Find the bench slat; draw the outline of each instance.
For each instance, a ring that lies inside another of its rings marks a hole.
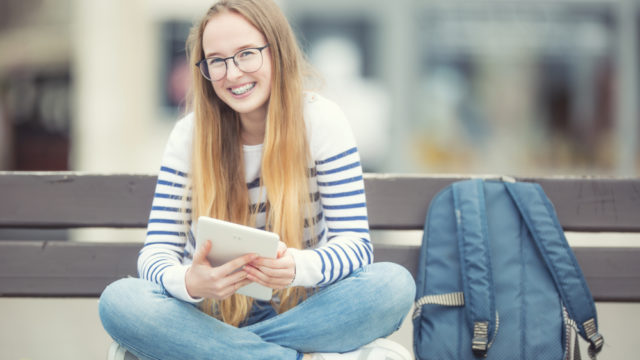
[[[143,244],[137,243],[86,243],[63,241],[0,241],[0,296],[80,296],[95,297],[99,295],[107,284],[126,276],[137,276],[136,264],[138,252]]]
[[[136,276],[136,260],[138,251],[142,245],[138,243],[84,243],[61,241],[2,241],[0,245],[0,296],[99,296],[106,285],[115,280],[129,275]],[[598,301],[640,301],[640,248],[592,248],[588,247],[573,249],[581,266],[594,297]],[[404,265],[415,277],[419,253],[417,246],[393,246],[380,244],[375,247],[376,261],[391,261]]]
[[[540,184],[554,205],[558,214],[558,219],[566,231],[600,232],[604,231],[625,232],[640,232],[640,179],[576,178],[524,178],[518,180],[536,182]],[[450,178],[421,176],[411,177],[403,176],[393,177],[378,175],[371,175],[365,181],[370,224],[373,229],[422,229],[429,204],[434,196],[450,183],[464,179],[457,177]]]
[[[0,173],[0,187],[3,199],[0,203],[0,227],[13,228],[64,228],[87,227],[118,227],[122,228],[139,227],[146,227],[155,188],[156,177],[147,175],[103,175],[68,173]]]
[[[0,204],[0,228],[63,228],[86,227],[146,227],[155,185],[156,177],[151,175],[108,175],[65,173],[16,173],[0,172],[0,184],[3,200]],[[559,219],[565,230],[578,231],[617,231],[640,232],[640,179],[578,178],[526,178],[521,180],[539,182],[556,207]],[[398,176],[374,174],[365,174],[365,185],[371,229],[422,229],[429,202],[438,192],[452,182],[464,177]]]

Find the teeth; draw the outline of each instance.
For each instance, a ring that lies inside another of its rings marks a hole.
[[[243,86],[237,88],[231,89],[231,92],[236,95],[241,95],[247,92],[252,89],[255,85],[255,83],[250,83]]]

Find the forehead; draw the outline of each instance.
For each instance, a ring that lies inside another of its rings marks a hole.
[[[263,34],[241,15],[237,13],[227,11],[213,16],[208,22],[204,29],[202,41],[203,49],[206,56],[211,55],[231,55],[238,50],[247,47],[255,47],[264,45],[266,41]]]

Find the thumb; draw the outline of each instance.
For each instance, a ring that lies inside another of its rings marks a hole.
[[[206,259],[207,254],[209,253],[212,245],[210,240],[208,240],[199,248],[198,248],[194,254],[193,259],[193,263],[201,263],[206,261],[208,262]]]
[[[278,246],[276,259],[282,257],[287,250],[287,246],[284,242],[280,241],[279,240]]]

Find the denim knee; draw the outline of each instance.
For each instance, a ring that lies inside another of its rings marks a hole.
[[[127,318],[126,313],[131,310],[131,299],[139,296],[135,292],[140,292],[140,279],[130,278],[123,278],[112,283],[104,289],[100,297],[98,305],[99,315],[105,329],[113,338],[117,331],[117,325],[122,323],[125,318]]]
[[[373,263],[369,270],[375,272],[375,290],[381,300],[381,307],[380,311],[384,311],[397,320],[399,326],[413,305],[416,289],[415,282],[412,276],[403,266],[393,263]]]
[[[416,288],[415,281],[406,268],[396,263],[387,262],[385,263],[379,263],[380,270],[385,276],[384,286],[387,293],[394,294],[400,303],[398,305],[411,306],[415,297]]]

